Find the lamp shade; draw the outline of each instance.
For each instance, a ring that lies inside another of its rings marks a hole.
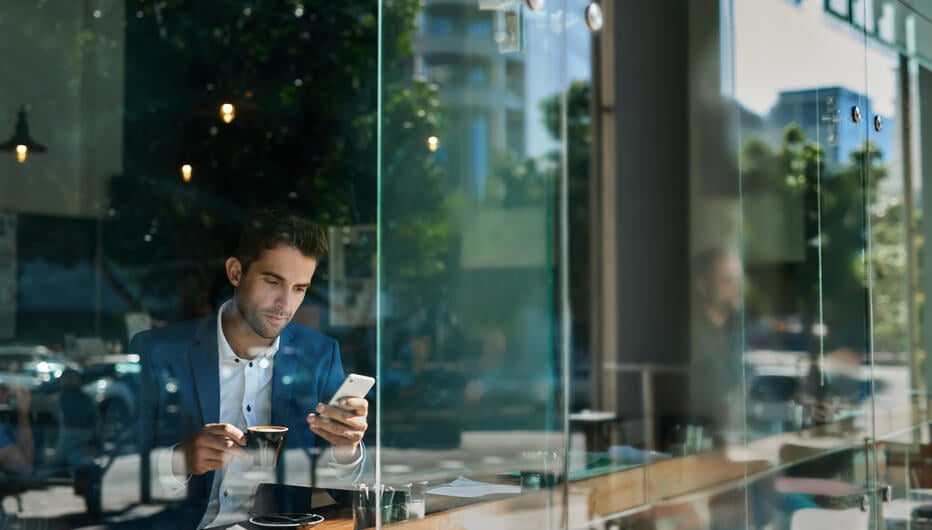
[[[13,153],[17,153],[18,146],[25,146],[29,153],[43,153],[47,151],[46,147],[32,139],[29,134],[26,112],[23,107],[18,113],[18,117],[13,135],[9,140],[0,145],[0,151]]]

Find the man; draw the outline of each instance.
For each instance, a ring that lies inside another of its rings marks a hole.
[[[691,423],[703,427],[703,436],[712,438],[714,442],[721,443],[728,430],[743,429],[744,420],[740,415],[743,411],[742,376],[744,363],[740,343],[739,312],[742,300],[742,272],[740,260],[736,254],[715,247],[698,254],[693,261],[693,293],[691,325],[691,344],[692,350],[689,377],[689,400]],[[700,449],[691,446],[689,450]]]
[[[340,476],[348,480],[358,477],[365,455],[361,441],[367,428],[368,402],[362,398],[344,399],[338,409],[325,404],[345,377],[336,340],[291,322],[302,302],[318,265],[327,253],[327,241],[319,226],[291,212],[263,209],[246,222],[235,256],[226,260],[226,275],[234,289],[234,297],[223,304],[218,312],[205,318],[139,333],[130,344],[130,351],[140,353],[143,366],[140,417],[141,450],[144,456],[164,435],[158,431],[169,422],[180,431],[176,445],[157,453],[158,475],[164,485],[187,488],[190,511],[202,515],[198,528],[241,518],[249,510],[255,473],[244,450],[246,426],[279,425],[288,427],[287,447],[313,448],[324,443],[333,448],[325,456]],[[166,420],[166,381],[177,381],[175,396],[180,419]]]
[[[0,384],[0,403],[7,405],[14,401],[11,408],[15,414],[15,424],[0,424],[0,472],[23,477],[29,475],[32,471],[34,447],[30,418],[31,394],[25,387],[15,387],[11,390],[7,386]]]

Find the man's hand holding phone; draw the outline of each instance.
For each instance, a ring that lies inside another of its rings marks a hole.
[[[335,394],[328,404],[319,403],[316,408],[316,413],[308,413],[307,420],[310,430],[330,443],[333,449],[334,457],[339,462],[350,462],[355,459],[358,449],[367,429],[368,402],[364,397],[375,382],[371,377],[350,374]]]

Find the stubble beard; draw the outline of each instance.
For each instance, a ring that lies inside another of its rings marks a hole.
[[[243,317],[252,330],[259,336],[265,339],[272,340],[279,336],[283,329],[291,320],[291,315],[268,310],[263,310],[254,306],[248,306],[242,309],[241,313]],[[264,318],[265,315],[284,316],[283,323],[278,327],[274,327],[267,322]]]

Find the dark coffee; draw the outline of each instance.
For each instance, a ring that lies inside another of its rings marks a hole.
[[[254,426],[247,428],[246,437],[246,450],[252,456],[254,464],[263,467],[271,467],[275,466],[286,441],[288,428],[281,426]]]

